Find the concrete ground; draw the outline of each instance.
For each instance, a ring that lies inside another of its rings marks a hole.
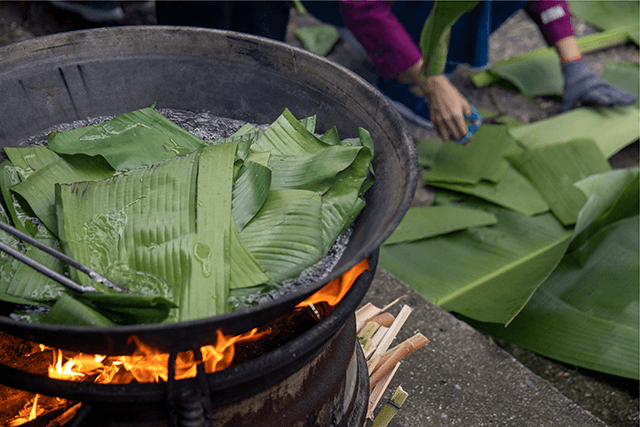
[[[625,427],[638,426],[638,382],[605,375],[562,364],[481,334],[452,315],[433,305],[385,271],[379,268],[366,300],[381,306],[401,295],[406,295],[404,302],[414,310],[398,339],[402,339],[420,331],[432,341],[426,347],[406,358],[390,386],[389,392],[401,384],[410,395],[394,421],[395,427],[464,425],[469,426],[616,426]],[[47,2],[0,2],[0,45],[59,32],[93,27],[71,14],[53,9]],[[532,101],[510,91],[496,87],[475,88],[469,80],[465,69],[459,67],[452,79],[454,84],[476,107],[505,112],[512,118],[530,122],[553,116],[560,108],[557,100],[542,98]],[[542,46],[543,41],[535,26],[522,12],[506,22],[491,38],[490,60],[494,62]],[[376,77],[375,67],[359,50],[342,39],[327,57],[353,70],[372,83]],[[586,55],[588,62],[595,71],[602,72],[606,59],[638,61],[638,49],[633,45],[626,45]],[[155,24],[154,1],[136,2],[121,2],[125,13],[125,25]],[[611,160],[615,167],[638,166],[638,145],[637,141]],[[292,13],[287,42],[301,46],[294,34],[294,28],[318,24],[313,18]],[[415,138],[437,137],[434,131],[408,123]],[[420,205],[430,202],[430,190],[420,185],[413,204]],[[574,18],[574,27],[579,36],[595,32],[594,28]]]

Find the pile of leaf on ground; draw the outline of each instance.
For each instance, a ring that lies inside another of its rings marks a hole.
[[[116,293],[46,254],[2,232],[0,239],[28,256],[62,274],[68,274],[79,284],[96,288],[99,292],[75,293],[2,252],[0,256],[0,301],[40,308],[43,315],[28,314],[31,321],[99,326],[189,320],[222,314],[230,310],[230,296],[238,300],[247,295],[265,295],[312,267],[325,256],[339,235],[344,233],[364,206],[363,194],[373,183],[368,175],[374,146],[367,131],[360,128],[358,138],[340,140],[335,127],[320,137],[315,136],[315,117],[298,120],[287,110],[264,131],[247,124],[229,138],[204,142],[150,108],[128,113],[95,125],[50,134],[47,146],[4,148],[8,159],[0,165],[0,186],[7,210],[0,210],[4,222],[12,221],[16,228],[63,252],[113,281],[130,289],[130,293]]]
[[[638,169],[612,170],[607,158],[638,139],[640,113],[637,105],[623,108],[579,108],[550,119],[526,125],[509,120],[507,125],[483,125],[467,146],[434,140],[416,141],[421,166],[427,168],[424,182],[436,189],[433,206],[410,209],[403,221],[381,248],[380,266],[418,291],[430,301],[448,310],[458,313],[476,328],[541,354],[567,363],[638,380],[639,354],[639,264]],[[634,94],[638,93],[638,64],[607,63],[605,78]]]

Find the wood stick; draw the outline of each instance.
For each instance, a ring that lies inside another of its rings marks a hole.
[[[387,327],[391,327],[391,326],[395,320],[395,317],[390,313],[384,312],[386,313],[381,313],[372,317],[364,322],[365,326],[369,322],[375,322],[380,325],[383,326]]]
[[[403,357],[407,356],[426,345],[429,341],[423,334],[418,333],[410,338],[392,348],[382,355],[378,363],[378,367],[382,367],[385,363],[393,357],[394,353],[401,351],[406,354]],[[374,369],[373,373],[374,372],[378,369]]]
[[[363,306],[357,310],[356,310],[355,314],[357,323],[361,323],[365,320],[380,313],[380,308],[377,307],[370,302],[369,302]]]
[[[374,420],[374,413],[375,408],[379,402],[392,379],[395,374],[400,366],[401,362],[399,362],[392,371],[388,372],[386,376],[379,382],[370,394],[369,403],[367,414],[367,418]]]
[[[376,352],[379,347],[380,343],[384,338],[389,329],[385,327],[379,327],[377,331],[372,338],[372,346],[370,350],[365,352],[365,357],[368,359]]]
[[[385,353],[388,349],[391,343],[398,333],[406,321],[412,310],[410,306],[404,305],[401,310],[396,319],[390,328],[389,328],[373,355],[381,354]]]

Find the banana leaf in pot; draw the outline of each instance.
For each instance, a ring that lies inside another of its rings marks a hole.
[[[55,125],[89,117],[112,116],[156,104],[157,108],[209,112],[213,115],[255,123],[272,123],[286,107],[297,117],[317,116],[317,130],[323,132],[336,125],[341,137],[356,137],[358,126],[369,130],[375,147],[373,166],[377,180],[366,196],[367,205],[356,220],[348,245],[339,262],[326,278],[271,302],[219,316],[180,323],[96,328],[24,323],[0,315],[0,330],[38,342],[64,348],[103,354],[126,354],[132,350],[127,340],[134,334],[144,342],[166,350],[181,351],[208,343],[217,328],[228,334],[238,334],[271,321],[365,258],[375,254],[382,243],[396,227],[408,209],[417,184],[418,170],[415,148],[397,111],[376,89],[348,70],[321,57],[276,41],[232,32],[184,27],[132,27],[105,28],[57,34],[8,45],[0,49],[0,147],[15,146]]]

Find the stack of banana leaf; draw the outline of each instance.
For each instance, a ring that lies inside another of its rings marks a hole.
[[[639,192],[638,168],[614,170],[607,159],[638,138],[638,106],[615,109],[581,108],[545,121],[525,125],[509,119],[509,125],[484,124],[467,146],[434,140],[417,141],[420,164],[426,169],[425,182],[436,191],[433,206],[411,208],[398,227],[381,248],[379,265],[418,291],[433,303],[458,314],[476,328],[543,355],[568,363],[620,376],[638,379],[639,353]],[[575,127],[584,137],[571,137]]]
[[[69,276],[79,284],[96,287],[99,292],[75,293],[2,252],[0,259],[0,301],[45,309],[22,314],[32,321],[98,326],[192,320],[222,314],[230,310],[229,298],[257,294],[266,295],[318,263],[364,207],[363,193],[372,185],[371,163],[374,147],[368,132],[359,128],[359,138],[340,140],[335,127],[319,137],[315,136],[315,117],[298,120],[287,110],[264,131],[248,124],[228,138],[205,142],[169,120],[151,107],[122,115],[108,121],[86,127],[50,133],[47,145],[4,148],[8,159],[0,165],[0,186],[6,209],[1,212],[3,222],[13,222],[15,227],[129,289],[130,293],[119,293],[95,282],[39,250],[1,232],[0,239],[44,265]]]

